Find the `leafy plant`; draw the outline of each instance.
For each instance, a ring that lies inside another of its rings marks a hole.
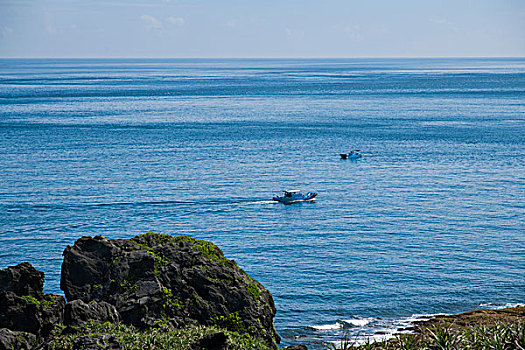
[[[431,337],[429,342],[429,346],[431,349],[446,350],[452,350],[456,349],[460,339],[456,334],[452,333],[449,328],[434,328],[429,330]]]
[[[350,335],[346,332],[345,332],[340,340],[339,345],[338,347],[335,343],[331,343],[327,345],[329,350],[351,350],[356,349],[356,342],[351,340],[351,339]]]
[[[22,299],[28,304],[34,304],[38,306],[36,307],[40,307],[40,301],[39,301],[35,298],[31,296],[22,296]]]
[[[237,311],[226,316],[220,316],[212,318],[212,322],[219,327],[223,328],[243,334],[249,332],[244,322]]]

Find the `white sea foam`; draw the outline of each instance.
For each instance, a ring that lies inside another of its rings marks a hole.
[[[309,327],[315,330],[321,331],[334,330],[343,328],[343,324],[338,322],[334,324],[320,325],[311,326]]]
[[[491,303],[483,303],[479,305],[480,307],[492,309],[496,310],[501,309],[516,307],[521,307],[525,306],[525,304],[523,303],[507,303],[503,304]]]
[[[397,319],[362,318],[344,319],[332,324],[314,326],[308,327],[315,331],[325,331],[329,337],[335,337],[336,340],[327,340],[331,343],[338,349],[341,345],[341,332],[349,332],[349,341],[355,345],[385,341],[395,337],[399,334],[403,334],[412,333],[411,327],[417,322],[426,321],[438,316],[448,316],[451,314],[443,313],[436,313],[432,314],[414,314],[409,317]],[[523,303],[512,303],[500,304],[486,303],[479,306],[497,309],[520,306],[525,306]]]
[[[358,327],[362,327],[368,325],[371,321],[373,319],[369,318],[364,318],[366,319],[353,319],[341,320],[345,323],[354,326]]]
[[[436,316],[447,315],[442,313],[434,314],[415,314],[409,317],[398,319],[382,319],[370,317],[368,318],[353,318],[340,320],[332,324],[319,325],[308,327],[312,330],[325,332],[331,339],[327,341],[333,344],[338,350],[341,345],[342,332],[348,332],[348,340],[355,345],[385,341],[395,337],[398,334],[413,333],[409,328],[413,326],[415,322],[428,320]]]

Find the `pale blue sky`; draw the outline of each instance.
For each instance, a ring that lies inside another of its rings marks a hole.
[[[525,57],[525,0],[446,0],[440,1],[410,0],[321,0],[267,0],[263,1],[239,0],[0,0],[0,57],[472,57]]]

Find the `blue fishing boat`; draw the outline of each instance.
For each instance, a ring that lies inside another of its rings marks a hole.
[[[283,191],[283,195],[281,196],[277,196],[273,197],[273,200],[287,204],[296,203],[294,202],[310,201],[314,199],[317,195],[317,193],[315,192],[309,192],[303,195],[300,191],[296,190],[289,190],[287,191]]]
[[[344,159],[357,159],[362,157],[362,155],[360,152],[360,150],[353,150],[348,153],[340,154],[341,158]]]

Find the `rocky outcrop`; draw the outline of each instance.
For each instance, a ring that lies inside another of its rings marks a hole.
[[[240,269],[234,261],[226,259],[221,250],[212,243],[187,236],[174,236],[149,233],[130,239],[108,239],[101,236],[81,238],[65,249],[61,280],[61,287],[68,301],[80,300],[87,304],[91,301],[106,302],[116,307],[124,323],[143,328],[169,323],[176,327],[188,324],[216,325],[263,339],[274,348],[280,340],[273,325],[273,319],[276,311],[271,293]]]
[[[105,302],[95,302],[85,303],[79,299],[66,304],[64,315],[64,323],[69,326],[79,326],[83,323],[89,321],[97,323],[111,322],[114,323],[120,322],[120,316],[114,306]]]
[[[462,330],[477,326],[478,325],[491,326],[495,324],[515,324],[525,322],[525,306],[518,306],[509,308],[492,310],[484,309],[476,310],[454,315],[441,315],[432,317],[430,320],[415,322],[415,327],[410,328],[410,330],[419,333],[428,332],[429,329],[440,328],[452,328],[458,330]]]
[[[0,270],[0,293],[7,292],[11,292],[20,296],[30,296],[34,298],[40,299],[43,297],[44,273],[35,269],[29,262],[23,262],[23,263]]]
[[[63,314],[65,302],[64,297],[57,295],[43,293],[44,273],[35,269],[31,264],[25,262],[18,265],[9,267],[5,269],[0,270],[0,328],[6,328],[12,331],[31,333],[39,337],[47,337],[56,325],[63,322]]]
[[[276,311],[271,294],[259,283],[246,274],[233,260],[226,259],[220,249],[210,242],[199,240],[186,236],[177,237],[150,233],[128,240],[122,239],[110,240],[103,237],[82,237],[72,246],[65,249],[62,270],[61,286],[69,302],[61,296],[43,293],[44,273],[37,270],[29,263],[23,263],[0,270],[0,349],[55,349],[59,347],[85,349],[124,349],[121,337],[110,332],[105,333],[83,334],[83,329],[95,329],[105,322],[115,325],[122,322],[149,332],[151,327],[166,330],[191,325],[213,325],[264,340],[269,347],[275,348],[280,339],[273,326],[273,318]],[[196,349],[227,349],[231,340],[231,333],[220,331],[195,340],[192,347]],[[62,340],[67,342],[68,346],[61,344]]]
[[[31,349],[36,343],[36,337],[34,334],[23,332],[14,332],[10,330],[5,328],[0,328],[0,350],[25,349]]]

